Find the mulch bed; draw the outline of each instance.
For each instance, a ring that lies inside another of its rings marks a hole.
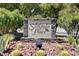
[[[72,55],[70,56],[75,56],[79,55],[76,51],[74,46],[69,44],[68,42],[64,42],[63,40],[63,42],[59,42],[55,40],[53,42],[49,41],[44,41],[42,47],[42,48],[45,52],[47,57],[48,56],[58,56],[58,55],[60,51],[56,46],[56,44],[61,44],[64,48],[66,50]],[[8,44],[7,48],[11,48],[12,50],[11,50],[6,53],[4,53],[5,56],[9,56],[11,52],[13,50],[17,48],[15,46],[17,45],[15,44],[22,43],[24,47],[25,48],[20,48],[19,50],[21,51],[23,56],[35,56],[36,51],[40,50],[36,47],[36,42],[32,40],[21,40],[17,41],[12,41]],[[60,40],[59,39],[59,41],[60,41]]]

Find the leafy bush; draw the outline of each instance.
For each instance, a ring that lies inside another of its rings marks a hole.
[[[36,52],[36,56],[45,56],[45,52],[42,50],[40,50]]]
[[[63,49],[63,46],[59,44],[57,44],[56,47],[61,50]]]
[[[70,56],[70,53],[67,51],[64,50],[60,52],[59,55],[62,56]]]
[[[33,16],[29,17],[32,19],[40,19],[44,18],[40,15],[35,15]]]
[[[14,35],[10,34],[4,34],[4,35],[0,37],[0,51],[3,51],[11,40],[14,38]]]
[[[15,50],[11,52],[10,55],[13,56],[21,56],[22,54],[22,52],[18,50]]]
[[[3,39],[2,40],[2,36],[0,36],[0,50],[2,53],[3,49],[4,51],[5,45],[4,43],[5,43]]]
[[[3,39],[5,43],[5,48],[9,42],[14,39],[14,35],[10,34],[4,34],[3,37]]]
[[[68,34],[67,39],[70,44],[73,44],[75,41],[74,36],[73,38],[70,34],[69,36]]]
[[[24,48],[23,44],[22,43],[18,43],[16,46],[16,49],[23,48]]]
[[[79,39],[77,39],[77,42],[79,46]]]
[[[19,10],[10,11],[4,8],[0,8],[0,32],[1,34],[8,33],[10,29],[12,31],[18,29],[16,28],[20,28],[22,26],[23,20],[24,17],[19,13]],[[6,12],[5,13],[5,11],[6,11]]]

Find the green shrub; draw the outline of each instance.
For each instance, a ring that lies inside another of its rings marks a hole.
[[[10,41],[14,39],[14,35],[10,34],[4,34],[3,37],[3,39],[5,43],[5,49],[6,47]]]
[[[19,10],[10,11],[4,8],[0,8],[0,33],[4,34],[9,32],[9,30],[14,31],[12,30],[16,30],[16,29],[21,27],[23,24],[23,18],[24,18],[19,12]],[[5,11],[6,11],[6,12],[5,13]]]
[[[4,34],[4,35],[0,37],[0,51],[3,51],[6,47],[8,44],[14,37],[12,34]]]
[[[59,55],[62,56],[70,56],[70,53],[68,51],[64,50],[60,52]]]
[[[16,49],[23,48],[24,48],[23,44],[22,43],[18,43],[17,45],[16,43]]]
[[[15,50],[11,52],[10,55],[13,56],[21,56],[22,54],[22,52],[18,50]]]
[[[73,38],[70,34],[69,36],[68,34],[67,39],[70,44],[73,44],[75,41],[74,36]]]
[[[79,46],[79,39],[77,39],[77,42]]]
[[[36,52],[36,56],[45,56],[45,52],[42,50],[40,50]]]
[[[2,52],[5,48],[5,43],[3,39],[2,40],[2,36],[0,36],[0,51]]]
[[[35,16],[31,16],[30,18],[35,20],[38,19],[42,19],[44,18],[40,15],[33,15]]]

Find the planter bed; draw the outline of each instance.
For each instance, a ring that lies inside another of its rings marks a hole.
[[[76,53],[76,50],[74,46],[69,44],[68,42],[63,42],[65,43],[62,42],[60,43],[55,40],[52,41],[54,42],[48,41],[46,41],[44,40],[43,44],[41,49],[45,51],[46,56],[58,56],[58,55],[60,51],[61,50],[56,47],[57,44],[61,44],[64,48],[66,50],[70,53],[71,56],[75,56],[79,55],[77,51]],[[21,43],[23,43],[21,44],[25,47],[23,48],[18,49],[21,51],[23,56],[36,56],[36,51],[40,50],[36,47],[36,43],[34,39],[34,41],[32,40],[20,40],[18,41],[12,41],[8,44],[7,48],[13,49],[9,51],[6,52],[8,53],[4,53],[4,56],[9,56],[11,52],[12,51],[16,49],[16,44]]]

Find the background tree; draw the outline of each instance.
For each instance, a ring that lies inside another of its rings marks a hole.
[[[60,11],[59,12],[59,16],[57,22],[59,26],[64,28],[65,29],[66,29],[69,34],[75,29],[75,25],[77,24],[74,25],[73,23],[75,22],[72,22],[77,20],[78,22],[79,18],[79,10],[78,12],[79,9],[73,4],[67,4],[69,5],[65,5],[64,8]]]
[[[5,8],[11,11],[16,10],[14,9],[19,9],[19,5],[21,4],[17,3],[0,3],[0,8]]]
[[[25,18],[49,18],[53,17],[57,19],[57,22],[58,26],[62,27],[67,30],[68,33],[70,33],[74,30],[71,29],[74,29],[77,22],[78,24],[79,21],[79,10],[78,12],[79,8],[79,4],[70,4],[72,3],[68,4],[66,3],[62,4],[61,2],[61,4],[55,3],[47,3],[49,4],[45,3],[37,3],[39,4],[33,3],[17,3],[11,4],[13,3],[9,4],[11,3],[6,4],[8,3],[1,3],[0,6],[0,8],[4,8],[9,10],[12,11],[16,9],[18,9],[18,13],[19,11],[22,15],[24,15]],[[17,13],[15,13],[15,15],[19,14]],[[13,17],[17,18],[14,16],[13,16]]]
[[[58,18],[58,13],[62,8],[62,4],[39,4],[40,9],[41,11],[41,15],[44,17],[53,17]]]
[[[28,17],[35,15],[39,13],[39,9],[38,4],[28,3],[26,4],[20,4],[19,9],[22,15],[23,14],[26,18],[30,18]]]

